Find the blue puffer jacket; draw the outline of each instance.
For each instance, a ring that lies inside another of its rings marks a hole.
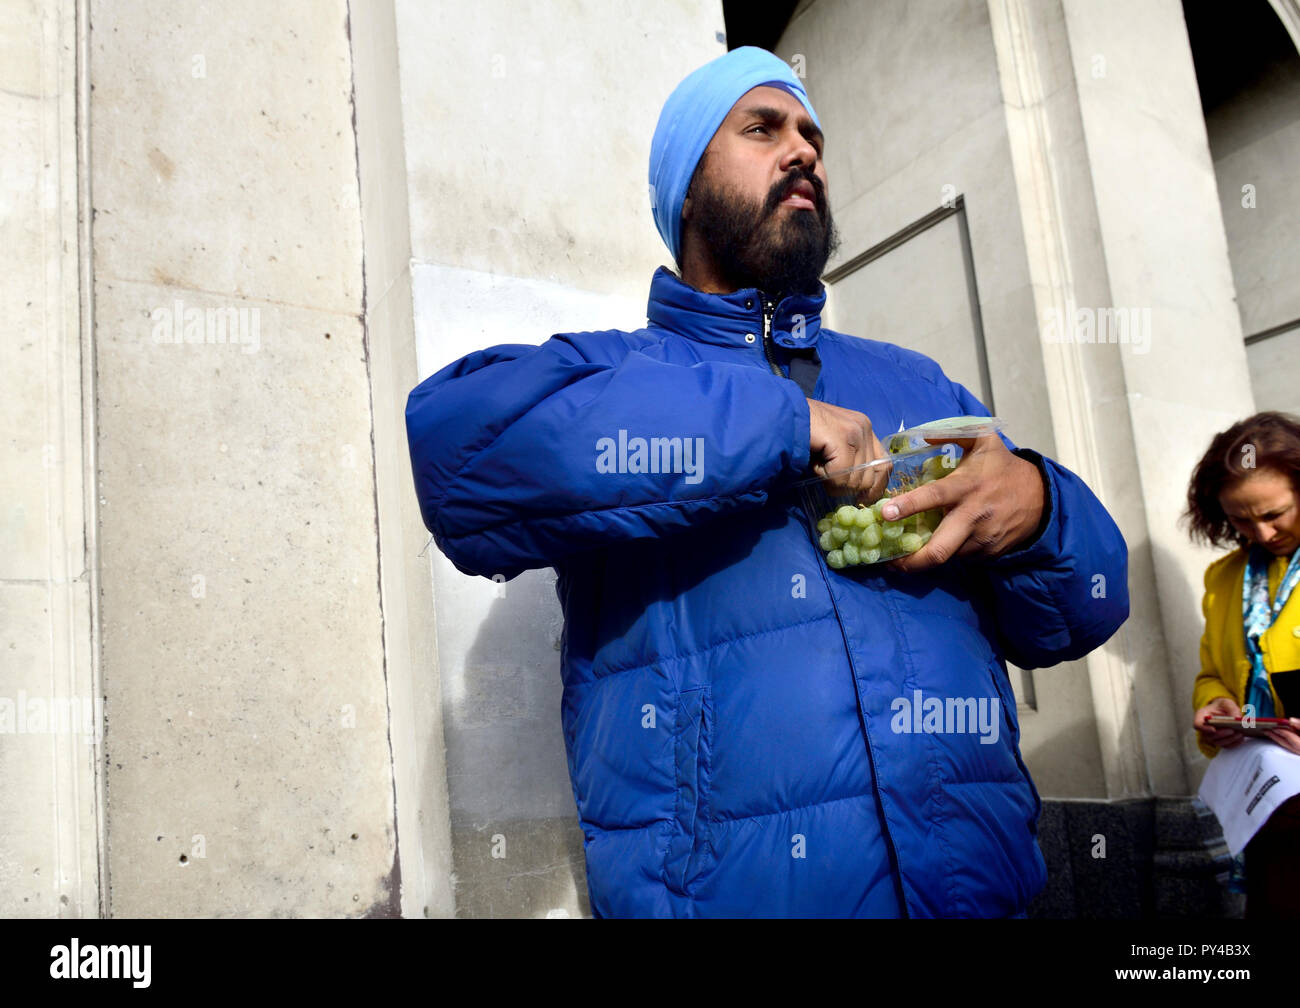
[[[424,519],[441,550],[465,573],[511,578],[528,568],[554,566],[565,619],[562,717],[574,794],[583,830],[591,905],[596,916],[1004,916],[1022,912],[1046,879],[1035,833],[1040,801],[1019,754],[1016,710],[1003,659],[1031,669],[1081,657],[1104,642],[1127,617],[1126,546],[1111,517],[1075,474],[1030,452],[1050,486],[1050,517],[1035,542],[995,560],[953,561],[930,572],[905,574],[878,567],[849,576],[825,568],[792,486],[809,467],[809,409],[797,384],[771,372],[763,351],[764,306],[756,290],[704,295],[661,268],[653,279],[646,329],[557,335],[541,346],[506,345],[476,352],[426,379],[410,396],[406,415],[415,481]],[[823,365],[814,398],[865,412],[881,434],[947,416],[988,412],[926,356],[820,328],[823,295],[783,299],[771,319],[774,341],[787,349],[817,345]],[[978,731],[922,716],[929,699],[975,699],[991,716]],[[635,438],[680,438],[698,450],[642,471]]]

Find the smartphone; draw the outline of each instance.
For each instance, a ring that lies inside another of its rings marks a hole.
[[[1218,728],[1229,728],[1242,734],[1254,737],[1268,737],[1268,730],[1277,727],[1290,727],[1289,722],[1286,718],[1268,717],[1253,717],[1251,726],[1246,725],[1243,718],[1226,716],[1212,716],[1206,719],[1206,725]]]

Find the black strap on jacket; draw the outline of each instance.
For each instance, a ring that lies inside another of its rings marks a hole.
[[[807,398],[815,398],[814,392],[821,368],[821,362],[815,348],[805,350],[787,351],[790,357],[789,364],[789,378],[796,382]]]

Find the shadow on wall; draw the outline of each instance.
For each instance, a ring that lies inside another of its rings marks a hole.
[[[559,650],[562,621],[553,571],[529,571],[502,585],[462,575],[449,566],[438,574],[443,596],[457,596],[453,611],[466,615],[472,609],[482,614],[458,629],[478,628],[472,642],[462,650],[454,646],[442,653],[464,653],[463,666],[444,671],[443,701],[447,778],[450,799],[457,916],[467,918],[589,917],[582,835],[569,779],[560,715],[562,691]],[[441,637],[457,636],[457,626],[439,627]]]
[[[442,688],[458,917],[590,916],[581,830],[568,771],[561,716],[563,690],[559,651],[563,622],[552,570],[527,572],[503,585],[461,575],[443,559],[435,571],[439,618],[439,654],[465,656],[463,667],[445,667]],[[689,591],[719,567],[736,563],[755,548],[765,527],[752,523],[743,534],[715,544],[716,531],[706,526],[678,532],[670,559],[656,538],[624,543],[614,564],[598,561],[573,575],[592,585],[595,598],[627,569],[654,573],[638,580],[634,595],[623,584],[619,613],[601,613],[599,632],[609,638],[620,638],[644,609]],[[770,528],[789,520],[785,507],[769,512]]]

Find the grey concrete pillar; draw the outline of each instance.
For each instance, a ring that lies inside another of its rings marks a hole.
[[[101,910],[102,803],[99,799],[102,714],[94,624],[95,574],[94,435],[90,299],[87,285],[83,171],[86,25],[84,8],[68,3],[4,1],[0,10],[0,242],[7,260],[0,277],[0,317],[5,320],[0,359],[6,390],[0,402],[0,658],[0,882],[0,917],[95,917]]]
[[[377,466],[363,292],[363,246],[347,3],[271,5],[240,1],[232,4],[90,3],[90,166],[92,191],[102,663],[106,707],[108,911],[117,916],[352,916],[397,914],[399,876],[377,524]]]

